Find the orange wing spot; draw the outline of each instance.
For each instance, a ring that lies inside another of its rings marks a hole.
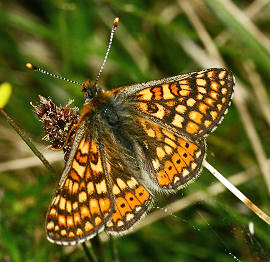
[[[178,113],[183,114],[186,112],[187,108],[186,106],[182,105],[177,105],[175,109]]]
[[[204,124],[207,129],[212,123],[211,121],[207,120],[206,121],[205,119]]]
[[[113,186],[113,194],[116,195],[117,195],[121,192],[119,188],[115,183]]]
[[[193,105],[197,102],[192,98],[189,98],[186,102],[189,107],[195,106]]]
[[[198,94],[196,98],[199,100],[203,99],[203,95],[199,93]]]
[[[89,182],[87,185],[87,189],[88,195],[91,195],[95,192],[93,182]]]
[[[56,225],[54,229],[55,231],[59,231],[60,229],[58,225]]]
[[[65,231],[64,229],[60,231],[61,236],[66,236],[67,234],[66,229]]]
[[[77,173],[81,178],[83,178],[85,169],[85,166],[80,165],[76,160],[74,160],[72,166],[72,167]]]
[[[78,149],[80,149],[81,153],[84,154],[88,154],[89,150],[89,142],[84,139],[81,140],[83,141],[81,141],[79,146]]]
[[[176,168],[179,174],[180,173],[182,172],[182,168],[187,165],[185,163],[184,161],[181,161],[181,158],[179,154],[177,153],[175,153],[172,157],[172,161]]]
[[[218,116],[218,112],[214,111],[211,111],[210,114],[211,115],[213,120],[215,120]]]
[[[135,178],[131,177],[131,179],[127,180],[127,183],[130,188],[134,188],[138,183]]]
[[[192,156],[194,153],[198,148],[196,145],[183,139],[179,137],[178,139],[178,143],[182,146],[181,147],[178,147],[178,152],[181,156],[184,150],[183,148],[185,148],[185,150],[187,150]],[[182,147],[182,150],[181,148]]]
[[[59,225],[65,227],[66,225],[66,220],[64,215],[58,215],[58,221]]]
[[[168,102],[164,102],[164,104],[170,107],[172,107],[176,106],[177,102],[175,101],[166,101]]]
[[[214,104],[215,100],[212,99],[207,97],[207,99],[206,97],[204,101],[209,105],[212,106],[214,106]]]
[[[74,182],[72,190],[72,194],[75,195],[78,193],[79,185],[77,182]],[[73,170],[72,172],[74,172],[76,174]]]
[[[179,86],[178,86],[175,84],[171,84],[171,90],[173,95],[175,96],[179,96],[178,91],[179,93]]]
[[[174,148],[176,148],[176,146],[175,142],[170,139],[166,137],[164,140],[165,143]]]
[[[183,84],[188,85],[189,83],[189,81],[187,80],[182,80],[178,81],[179,84]]]
[[[73,184],[72,180],[69,180],[68,189],[68,193],[71,194],[72,194]]]
[[[180,96],[189,96],[190,92],[189,90],[185,90],[185,88],[181,90],[180,90],[179,94],[180,92]],[[181,88],[183,88],[183,85],[181,85]]]
[[[223,107],[221,104],[217,104],[217,107],[219,111],[221,111]]]
[[[164,84],[162,85],[163,91],[163,99],[165,100],[174,99],[175,97],[172,93],[169,88],[169,84]]]
[[[76,156],[77,157],[75,157],[77,161],[81,164],[83,164],[87,163],[88,157],[89,156],[85,154],[84,156],[80,151],[77,151]]]
[[[215,76],[217,72],[215,71],[209,71],[208,73],[207,71],[207,76],[210,78],[215,77]]]
[[[155,131],[151,128],[147,129],[145,131],[148,136],[154,138],[156,136]]]
[[[190,119],[199,124],[202,122],[203,115],[200,113],[196,111],[191,111],[189,114]]]
[[[80,180],[80,179],[76,172],[72,169],[70,173],[70,177],[74,180],[79,182]],[[74,191],[74,186],[73,189]]]
[[[61,197],[60,200],[59,207],[61,210],[65,210],[66,199],[63,197]]]
[[[125,198],[131,208],[131,209],[135,209],[136,206],[140,206],[140,203],[135,195],[129,192],[128,192],[125,194]]]
[[[218,93],[213,91],[211,91],[210,94],[211,97],[216,100],[218,99]]]
[[[163,134],[173,140],[175,140],[175,135],[174,135],[169,131],[165,129],[162,129]]]
[[[57,213],[56,209],[54,208],[52,208],[49,213],[49,217],[52,218],[52,217],[56,217]]]
[[[69,238],[74,238],[75,236],[76,235],[72,232],[69,232],[69,236],[68,234]]]
[[[80,209],[81,214],[81,218],[84,219],[86,217],[90,217],[90,213],[88,207],[86,206],[82,206]]]
[[[71,216],[67,216],[67,227],[70,228],[74,226],[73,217]]]
[[[98,226],[102,223],[102,219],[98,216],[96,218],[95,216],[95,221],[94,222],[96,226]]]
[[[151,92],[149,88],[145,89],[144,89],[139,92],[138,92],[137,96],[138,100],[144,100],[148,101],[152,100],[152,98],[153,94]]]
[[[47,230],[52,230],[54,227],[54,223],[55,222],[51,221],[47,224]]]
[[[142,186],[140,186],[135,190],[135,194],[139,201],[142,203],[146,202],[149,198],[150,196],[149,192]]]
[[[77,201],[72,204],[73,210],[76,210],[78,207],[78,202]]]
[[[158,159],[152,159],[152,163],[155,170],[158,170],[160,167],[160,163]]]
[[[81,191],[78,196],[78,199],[80,203],[85,202],[87,199],[87,195],[85,191]]]
[[[209,109],[209,106],[203,103],[199,103],[198,107],[199,111],[203,113],[203,114],[207,114],[207,109]]]
[[[71,202],[72,201],[68,200],[66,202],[66,209],[68,213],[71,213],[72,209]]]
[[[74,213],[74,224],[77,225],[81,224],[81,218],[79,212],[75,212],[77,213]]]
[[[211,89],[215,90],[213,91],[218,91],[220,87],[220,86],[217,82],[213,81],[212,81],[210,85]]]
[[[166,155],[164,151],[161,147],[157,147],[156,149],[156,153],[160,161],[161,160],[166,156],[164,155]]]
[[[126,184],[122,179],[118,178],[117,178],[117,183],[120,189],[123,190],[128,186]]]
[[[220,84],[223,86],[227,83],[223,80],[220,80]]]
[[[200,86],[206,86],[207,82],[205,79],[197,78],[196,80],[196,84]]]
[[[227,88],[222,88],[221,91],[222,94],[225,95],[227,94],[228,90]]]
[[[118,209],[117,210],[112,216],[112,222],[115,223],[117,223],[115,222],[119,220],[122,219],[122,215],[120,213]]]
[[[160,100],[164,97],[162,97],[161,87],[154,87],[152,90],[152,91],[154,94],[154,95],[153,99],[156,100]]]
[[[170,146],[165,145],[164,148],[166,153],[169,155],[171,154],[173,150],[172,149]]]
[[[128,204],[128,202],[122,197],[117,197],[116,200],[116,205],[118,209],[121,214],[121,215],[125,215],[127,212],[131,212],[132,211]]]
[[[94,214],[96,214],[100,215],[100,212],[98,203],[97,199],[96,199],[93,198],[89,200],[89,205],[92,216]]]
[[[160,130],[159,128],[158,130],[158,128],[154,126],[154,128],[156,136],[156,140],[161,141],[163,137],[163,135]]]
[[[109,199],[110,198],[100,198],[99,201],[100,208],[102,213],[103,213],[109,210],[110,209],[110,205],[111,203]]]
[[[164,170],[162,170],[158,172],[157,175],[157,180],[160,185],[165,185],[163,186],[170,184],[170,181],[167,175]]]
[[[198,87],[197,89],[199,93],[204,94],[206,94],[207,93],[206,88],[202,87]]]
[[[198,132],[199,128],[200,127],[196,124],[192,122],[188,122],[186,126],[186,132],[187,132],[191,134],[195,134],[194,133]]]
[[[227,73],[225,72],[227,71],[221,71],[218,76],[220,80],[221,79],[224,79]]]
[[[88,232],[94,229],[94,226],[92,224],[92,222],[91,224],[88,220],[85,224],[85,231]]]
[[[199,73],[201,74],[197,74],[196,78],[204,78],[205,77],[205,73]]]
[[[224,96],[221,100],[222,103],[225,103],[226,102],[226,98]]]
[[[80,236],[83,235],[83,232],[79,227],[76,231],[76,235]]]
[[[174,176],[178,174],[176,173],[178,173],[173,164],[170,160],[167,160],[164,165],[164,169],[166,173],[167,173],[170,180],[171,181],[173,181]]]
[[[184,120],[184,117],[180,116],[179,114],[175,114],[175,115],[172,122],[171,123],[171,124],[180,128],[182,128],[182,124]]]

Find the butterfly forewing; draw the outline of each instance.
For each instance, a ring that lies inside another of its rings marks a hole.
[[[133,102],[137,112],[141,113],[143,116],[179,133],[179,134],[191,137],[202,137],[210,133],[221,121],[230,103],[233,90],[234,81],[231,72],[225,69],[209,69],[204,71],[192,73],[166,79],[135,85],[125,90],[120,91],[118,95],[124,94],[128,97],[130,102]]]
[[[101,151],[99,145],[93,138],[88,135],[84,135],[78,144],[73,145],[75,148],[74,153],[71,152],[69,168],[64,171],[60,184],[47,215],[46,230],[47,228],[47,236],[50,241],[65,245],[79,243],[91,238],[101,229],[105,226],[106,222],[111,218],[114,201],[109,187],[105,169],[103,164]]]

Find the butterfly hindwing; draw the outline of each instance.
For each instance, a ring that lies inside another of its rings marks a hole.
[[[78,148],[74,143],[75,150],[70,156],[70,164],[67,163],[58,189],[50,207],[47,216],[46,227],[48,240],[59,244],[66,245],[79,243],[91,238],[100,230],[104,227],[107,221],[111,218],[114,201],[110,191],[105,169],[103,164],[101,151],[97,142],[89,136],[83,136],[78,144]]]
[[[152,167],[149,172],[151,180],[161,188],[168,189],[176,189],[185,185],[196,177],[200,171],[205,154],[205,144],[204,139],[193,141],[187,139],[179,136],[162,127],[161,127],[154,123],[145,119],[140,119],[139,122],[142,126],[147,137],[144,142],[145,158],[151,158],[151,163]]]
[[[113,193],[115,197],[115,205],[111,221],[108,222],[105,229],[108,232],[122,232],[127,230],[131,228],[141,217],[146,211],[151,202],[152,197],[147,189],[133,176],[130,177],[126,176],[115,176],[113,180]]]
[[[133,103],[136,110],[145,117],[179,133],[191,137],[202,137],[210,133],[221,121],[230,103],[233,90],[234,81],[232,73],[225,69],[208,69],[204,71],[196,72],[165,79],[131,86],[119,91],[118,96],[127,96],[129,102]]]

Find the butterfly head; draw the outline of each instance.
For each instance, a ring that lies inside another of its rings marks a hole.
[[[96,84],[91,84],[93,83],[89,80],[81,84],[81,89],[84,95],[85,99],[85,103],[89,103],[90,102],[99,94],[104,92],[104,90],[100,88],[98,88]]]

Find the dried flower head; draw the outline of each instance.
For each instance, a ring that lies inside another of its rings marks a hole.
[[[40,100],[40,104],[35,106],[31,103],[34,109],[34,112],[44,124],[43,128],[47,134],[42,138],[49,142],[52,148],[57,149],[61,148],[65,144],[67,137],[69,138],[66,144],[63,148],[65,155],[65,160],[66,160],[70,151],[71,145],[75,132],[75,130],[72,131],[69,137],[68,134],[73,125],[77,123],[79,119],[80,114],[79,112],[79,108],[75,107],[71,108],[70,105],[74,102],[71,100],[64,106],[58,106],[53,102],[51,98],[46,98],[39,96]]]

